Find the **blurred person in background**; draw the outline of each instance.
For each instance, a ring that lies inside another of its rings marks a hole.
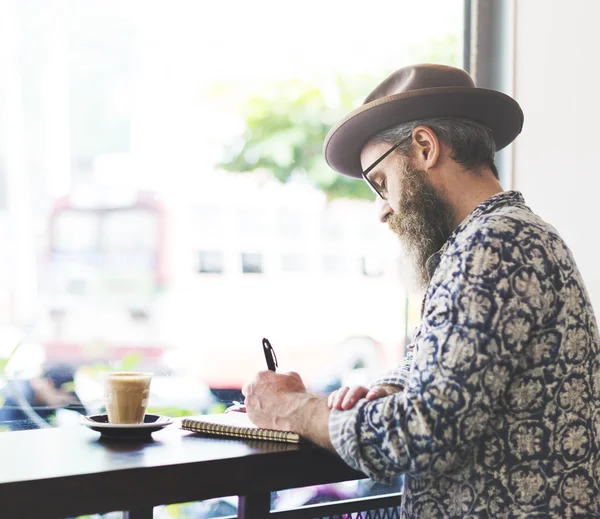
[[[299,375],[261,371],[243,390],[250,419],[260,427],[294,431],[339,454],[348,464],[380,482],[405,473],[402,518],[591,518],[600,516],[599,464],[600,398],[600,364],[598,327],[586,288],[570,251],[555,229],[530,210],[520,192],[502,190],[494,160],[496,151],[510,144],[522,130],[523,113],[515,100],[499,92],[476,88],[470,76],[460,69],[436,65],[415,65],[398,70],[382,82],[365,101],[332,129],[325,142],[326,161],[338,172],[368,182],[377,196],[380,219],[401,239],[425,293],[420,324],[413,338],[412,353],[401,366],[368,386],[343,387],[326,396],[308,393]],[[376,300],[355,302],[361,305],[378,305]]]
[[[40,427],[44,422],[50,424],[59,409],[69,409],[85,415],[86,409],[74,390],[74,371],[72,367],[67,365],[57,365],[48,368],[41,376],[26,380],[12,380],[8,382],[1,395],[4,404],[0,408],[0,424],[7,426],[12,429],[35,428]]]

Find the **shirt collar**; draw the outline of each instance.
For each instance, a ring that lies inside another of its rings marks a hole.
[[[439,264],[442,256],[449,246],[456,238],[475,218],[492,212],[503,206],[510,205],[524,204],[525,200],[522,194],[515,190],[511,190],[498,193],[492,196],[480,204],[464,219],[450,236],[441,249],[429,257],[426,263],[426,267],[430,281]]]

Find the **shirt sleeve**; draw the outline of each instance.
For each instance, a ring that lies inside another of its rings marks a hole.
[[[401,365],[389,371],[380,377],[377,378],[370,382],[369,387],[370,388],[381,385],[393,385],[402,388],[406,387],[408,383],[410,372],[412,367],[414,352],[414,343],[407,346],[407,352]]]
[[[339,454],[350,466],[363,472],[372,479],[384,481],[394,476],[408,472],[421,475],[435,475],[449,471],[470,451],[472,445],[487,429],[505,392],[516,362],[514,352],[509,354],[500,347],[502,329],[512,313],[504,311],[517,298],[508,285],[498,281],[507,278],[508,273],[502,273],[501,244],[478,231],[468,242],[461,244],[461,252],[449,257],[438,270],[429,290],[421,326],[415,338],[415,352],[414,365],[404,392],[369,402],[363,399],[353,409],[345,411],[332,410],[329,425],[331,441]],[[495,275],[483,275],[493,267]]]

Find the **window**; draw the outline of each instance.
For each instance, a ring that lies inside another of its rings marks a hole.
[[[105,212],[102,216],[102,240],[101,247],[106,253],[119,252],[154,252],[158,245],[158,221],[156,215],[147,211],[141,210],[117,210]]]
[[[198,273],[219,274],[223,273],[224,267],[224,260],[223,253],[218,251],[200,251],[198,254]]]
[[[0,0],[0,114],[0,187],[0,243],[3,259],[0,281],[0,334],[13,327],[40,351],[11,358],[12,339],[0,343],[0,403],[6,400],[7,381],[17,377],[29,399],[27,409],[0,405],[0,431],[40,425],[41,420],[61,427],[78,419],[70,409],[50,409],[32,397],[36,378],[51,378],[47,367],[62,362],[87,414],[104,412],[103,393],[96,376],[99,366],[155,372],[148,411],[171,416],[217,412],[241,397],[240,388],[256,365],[264,369],[260,337],[271,334],[282,364],[300,373],[311,390],[329,392],[336,362],[313,362],[316,355],[336,359],[340,342],[357,334],[369,335],[380,344],[391,366],[399,364],[404,315],[418,315],[420,298],[405,313],[402,289],[380,266],[395,249],[395,237],[360,223],[377,219],[372,196],[365,183],[339,177],[325,165],[321,150],[327,130],[356,106],[389,73],[405,64],[431,61],[460,66],[464,0],[426,0],[427,17],[422,17],[423,3],[410,0],[372,0],[367,9],[353,2],[305,0],[290,18],[282,1],[258,0],[250,2],[152,1]],[[355,484],[274,494],[274,507],[370,493],[370,485]],[[235,505],[222,499],[211,509],[194,504],[156,510],[161,517],[210,515],[217,509],[235,516]],[[338,374],[354,382],[369,375],[365,369]]]
[[[252,274],[263,273],[263,258],[262,254],[256,253],[242,253],[241,257],[242,261],[242,272],[246,274]]]
[[[149,211],[137,209],[106,211],[100,212],[100,240],[99,261],[116,271],[123,269],[132,270],[136,269],[145,270],[148,277],[152,278],[152,271],[155,267],[159,250],[159,219],[157,215]],[[111,279],[107,284],[124,287],[130,285],[125,279],[120,279],[115,283]]]
[[[40,348],[40,355],[25,355],[19,373],[44,374],[46,366],[65,361],[75,378],[78,395],[89,412],[103,412],[103,394],[95,377],[99,365],[154,371],[149,410],[165,414],[217,412],[239,396],[251,368],[249,358],[264,368],[260,342],[252,339],[272,330],[276,353],[316,391],[329,391],[332,364],[310,362],[320,352],[334,359],[341,340],[357,333],[374,336],[392,365],[402,353],[397,347],[403,329],[404,299],[386,272],[372,259],[394,253],[395,236],[357,226],[357,221],[377,221],[373,198],[366,184],[333,174],[322,158],[322,144],[330,127],[358,105],[386,75],[405,64],[432,61],[460,66],[463,0],[426,0],[427,17],[422,17],[423,3],[412,0],[372,0],[366,8],[353,2],[305,0],[290,18],[285,3],[269,0],[247,2],[155,1],[0,0],[0,32],[0,186],[6,186],[6,205],[0,200],[0,250],[4,259],[0,277],[0,331],[13,326]],[[48,420],[57,426],[72,423],[70,410],[58,409]],[[0,400],[12,365],[0,372]],[[17,420],[1,420],[0,427],[17,428]],[[0,368],[9,355],[0,347]],[[364,375],[356,370],[343,374],[350,378]]]

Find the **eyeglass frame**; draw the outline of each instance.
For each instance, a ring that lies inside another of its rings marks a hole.
[[[402,139],[397,142],[388,150],[382,155],[373,163],[363,171],[361,169],[361,174],[364,179],[368,184],[373,192],[383,200],[386,199],[373,182],[369,179],[367,175],[379,164],[395,150],[403,143],[405,139]]]

